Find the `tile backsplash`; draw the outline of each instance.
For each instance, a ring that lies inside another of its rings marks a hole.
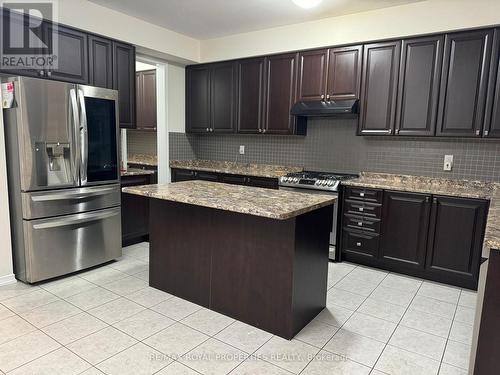
[[[140,154],[153,155],[157,155],[157,142],[156,138],[157,134],[156,132],[148,131],[144,131],[129,130],[127,133],[127,151],[128,155]]]
[[[462,179],[473,179],[500,182],[500,140],[446,138],[372,137],[356,136],[357,119],[326,119],[310,119],[306,136],[208,135],[199,135],[179,133],[170,133],[170,159],[197,159],[219,160],[301,166],[306,169],[341,172],[358,172],[363,171],[418,175]],[[443,159],[446,154],[454,155],[454,166],[451,172],[443,172]],[[240,145],[245,145],[245,155],[239,155],[238,150]]]

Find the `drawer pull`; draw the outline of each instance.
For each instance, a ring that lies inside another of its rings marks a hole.
[[[363,207],[359,207],[359,211],[362,212],[364,211],[364,208]]]
[[[362,226],[363,224],[363,222],[358,222],[358,226]]]
[[[365,195],[364,191],[363,193],[362,191],[359,195],[361,196],[359,197],[364,197]]]
[[[361,242],[357,242],[356,245],[357,247],[361,247],[362,245],[362,243]]]

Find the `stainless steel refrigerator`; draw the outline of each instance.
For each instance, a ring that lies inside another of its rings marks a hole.
[[[113,90],[26,77],[3,77],[2,82],[13,82],[14,96],[12,108],[4,109],[10,208],[15,272],[16,278],[31,283],[56,277],[103,263],[121,256],[121,224],[119,158],[119,131],[117,91]]]

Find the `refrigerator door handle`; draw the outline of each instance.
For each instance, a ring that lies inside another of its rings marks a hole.
[[[80,177],[82,186],[87,184],[88,153],[88,135],[87,120],[85,103],[84,94],[82,90],[78,88],[78,95],[80,107],[80,136],[81,158]]]
[[[73,181],[79,184],[79,142],[78,138],[79,130],[79,116],[78,107],[75,89],[70,89],[70,96],[69,96],[72,122],[70,122],[73,129],[70,133],[71,135],[72,146],[71,155],[71,164],[73,176]]]

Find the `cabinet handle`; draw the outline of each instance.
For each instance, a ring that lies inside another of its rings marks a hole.
[[[392,129],[390,129],[386,132],[389,134],[392,134]]]
[[[45,73],[42,69],[39,73],[40,76],[44,76],[45,74]]]
[[[50,77],[52,74],[51,70],[50,72],[49,70],[47,73],[47,77],[48,75]]]
[[[427,196],[425,199],[425,203],[426,201],[428,203],[430,200],[429,196],[428,198]]]
[[[401,130],[397,129],[395,130],[395,134],[399,134],[399,131]]]
[[[488,136],[489,135],[489,131],[487,130],[485,130],[484,133],[485,136]]]
[[[324,101],[325,97],[324,93],[322,96],[321,94],[321,101]]]
[[[209,128],[206,128],[206,131],[209,132]]]
[[[363,222],[358,222],[358,226],[363,226]]]
[[[263,129],[263,133],[267,132],[266,131],[266,129]]]
[[[359,195],[361,196],[359,197],[364,197],[365,195],[364,191],[363,193],[362,191]]]
[[[478,135],[480,135],[480,130],[476,130],[475,134]]]
[[[361,242],[357,242],[356,245],[357,247],[361,247],[362,245],[362,243]]]
[[[364,208],[363,207],[359,207],[359,211],[362,212],[364,211]]]
[[[438,202],[438,199],[437,198],[433,198],[433,202],[436,203]]]
[[[213,128],[212,129],[211,127],[210,132],[213,132]]]
[[[330,96],[328,93],[326,97],[327,101],[330,101]]]

